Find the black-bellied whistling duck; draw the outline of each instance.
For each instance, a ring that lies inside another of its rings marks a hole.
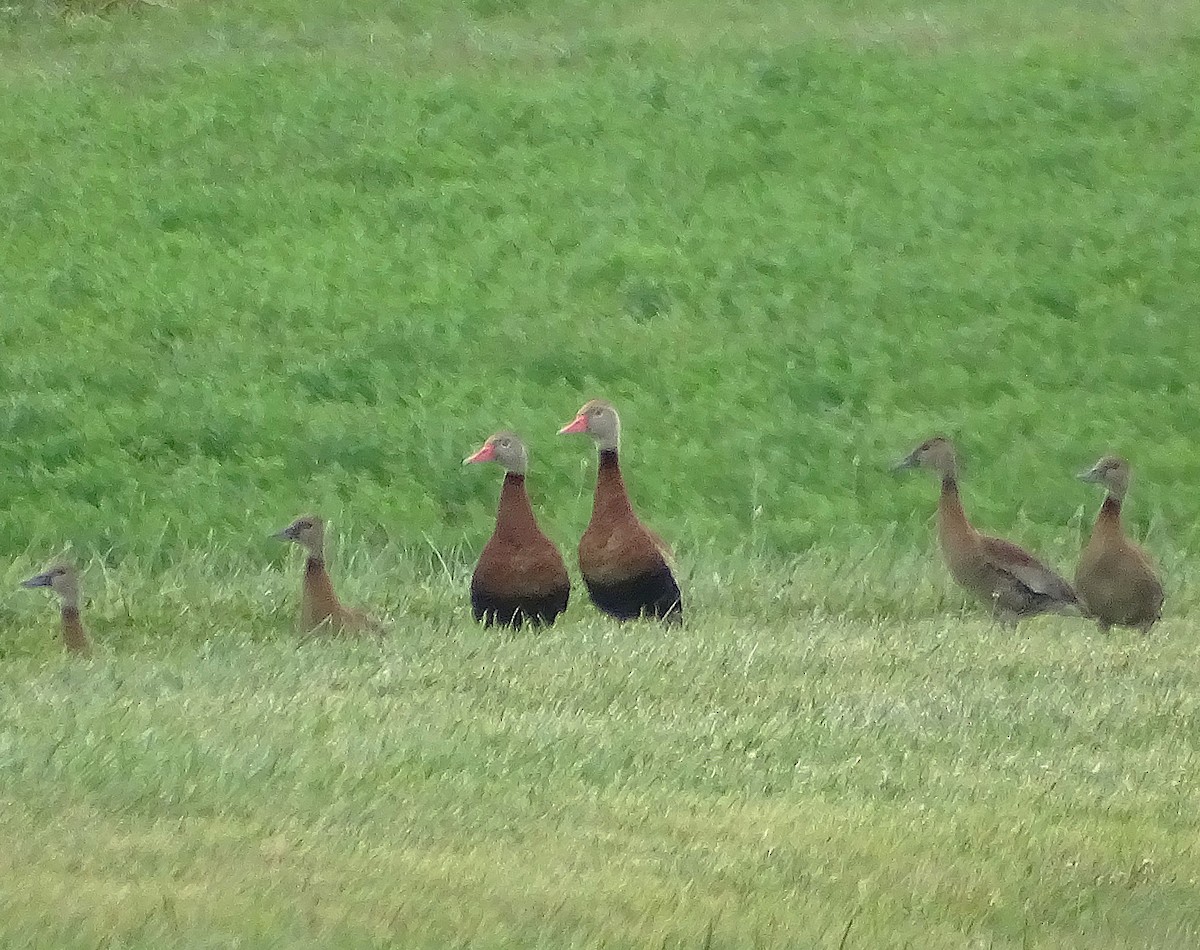
[[[38,574],[23,581],[21,586],[28,588],[50,588],[59,596],[61,605],[61,619],[63,643],[68,652],[85,656],[91,654],[91,641],[81,621],[79,602],[80,598],[80,587],[77,571],[71,564],[59,563]]]
[[[1022,618],[1048,612],[1078,613],[1078,600],[1070,585],[1061,577],[1019,546],[1005,540],[981,534],[968,521],[959,496],[955,450],[949,439],[938,436],[926,440],[894,467],[898,470],[920,467],[931,469],[941,477],[941,489],[937,519],[940,546],[951,575],[962,587],[982,600],[1001,623],[1012,625]]]
[[[591,519],[579,543],[579,565],[592,601],[601,611],[623,620],[648,615],[673,623],[681,622],[683,611],[680,590],[663,553],[663,542],[642,524],[632,509],[622,477],[618,459],[620,420],[614,407],[604,400],[592,400],[581,408],[574,420],[560,429],[559,434],[581,433],[589,435],[599,447],[599,465]]]
[[[323,518],[313,515],[299,517],[290,525],[275,534],[276,539],[298,543],[307,550],[300,617],[301,633],[310,634],[325,631],[335,634],[381,634],[385,630],[377,621],[361,611],[343,606],[336,594],[326,567],[324,549],[326,524]]]
[[[494,461],[503,466],[506,472],[501,491],[494,531],[484,548],[472,576],[470,595],[474,618],[488,626],[495,624],[519,627],[527,620],[534,626],[551,625],[567,606],[570,589],[569,577],[559,550],[539,528],[525,486],[528,458],[527,449],[520,438],[510,432],[499,432],[489,437],[478,451],[464,460],[464,464]]]
[[[1089,540],[1082,552],[1076,575],[1076,589],[1088,615],[1094,618],[1102,631],[1107,631],[1112,625],[1138,627],[1146,634],[1160,617],[1165,591],[1147,554],[1125,535],[1121,523],[1121,506],[1129,487],[1131,472],[1128,462],[1116,456],[1106,456],[1079,476],[1082,480],[1103,485],[1107,491]]]

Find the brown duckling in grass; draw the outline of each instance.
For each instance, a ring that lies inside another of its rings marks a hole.
[[[325,632],[335,635],[377,635],[386,632],[380,623],[362,611],[343,605],[335,593],[325,562],[325,541],[326,521],[317,515],[307,515],[296,519],[293,523],[275,534],[275,538],[296,543],[303,547],[307,553],[302,591],[300,627],[302,633],[316,635]]]
[[[470,596],[474,618],[488,626],[495,624],[519,627],[527,620],[532,626],[551,625],[567,605],[570,591],[569,579],[560,551],[541,530],[532,509],[525,485],[528,453],[522,440],[511,432],[499,432],[489,437],[478,451],[464,460],[464,464],[490,462],[499,463],[506,471],[501,490],[494,531],[484,548],[472,576]]]
[[[1106,494],[1089,539],[1081,554],[1075,580],[1077,591],[1088,615],[1095,619],[1100,629],[1105,632],[1112,626],[1136,627],[1146,634],[1160,617],[1164,599],[1164,591],[1154,566],[1144,550],[1126,536],[1122,527],[1121,510],[1132,477],[1129,462],[1117,456],[1104,456],[1090,469],[1080,474],[1079,479],[1104,486]]]
[[[1045,613],[1080,613],[1078,599],[1070,584],[1024,549],[1008,541],[979,533],[968,520],[959,495],[955,447],[947,437],[935,436],[922,443],[893,467],[897,470],[925,467],[940,477],[941,489],[937,513],[937,525],[940,547],[950,573],[957,583],[988,606],[1001,623],[1014,626],[1019,619]]]
[[[24,588],[49,588],[59,597],[61,608],[61,627],[64,646],[69,653],[85,656],[90,655],[92,647],[90,638],[80,618],[80,584],[77,570],[73,565],[63,562],[54,565],[21,583]]]

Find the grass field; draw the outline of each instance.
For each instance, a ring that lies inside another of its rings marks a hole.
[[[3,41],[3,276],[0,545],[9,555],[70,541],[115,557],[219,542],[254,546],[266,527],[309,506],[398,544],[475,545],[493,504],[495,485],[457,463],[488,432],[509,425],[531,439],[538,495],[556,535],[571,536],[587,514],[590,453],[552,435],[586,397],[608,394],[624,411],[631,478],[673,543],[730,547],[748,539],[781,555],[900,528],[905,541],[924,535],[929,486],[890,480],[883,466],[936,428],[961,439],[974,512],[999,530],[1024,521],[1032,539],[1051,544],[1096,499],[1070,476],[1110,447],[1132,456],[1138,476],[1133,517],[1190,550],[1200,487],[1196,458],[1195,301],[1200,283],[1200,132],[1193,93],[1200,75],[1200,15],[1191,5],[1067,6],[1048,14],[1029,1],[976,20],[975,5],[821,4],[556,3],[354,4],[186,4],[96,20],[9,16]]]
[[[90,667],[24,665],[7,672],[3,764],[9,800],[0,815],[5,887],[0,910],[7,946],[641,946],[1188,947],[1197,939],[1195,645],[1119,642],[1054,626],[1027,640],[1001,636],[977,622],[746,624],[739,616],[676,634],[582,623],[544,638],[498,641],[474,630],[415,626],[381,651],[294,647],[233,633],[185,664],[143,654]]]
[[[1200,271],[1200,7],[1182,3],[751,2],[526,0],[177,3],[18,3],[0,9],[0,938],[3,947],[1192,947],[1200,943],[1200,730],[1198,383]],[[616,400],[625,424],[625,469],[640,510],[677,548],[690,623],[680,632],[599,621],[580,595],[551,634],[497,637],[469,623],[465,577],[490,528],[499,475],[458,464],[493,429],[512,426],[531,440],[533,499],[550,534],[570,549],[587,518],[594,467],[590,447],[552,434],[591,395]],[[951,589],[929,547],[934,486],[885,467],[933,429],[954,434],[964,457],[966,503],[975,520],[1070,565],[1099,499],[1072,474],[1110,449],[1134,460],[1130,526],[1156,554],[1168,583],[1167,617],[1149,639],[1053,617],[1003,634]],[[347,598],[388,617],[394,633],[382,647],[295,643],[296,556],[266,536],[309,508],[335,519],[334,575]],[[83,561],[98,660],[70,663],[59,654],[50,603],[16,583],[64,548]]]

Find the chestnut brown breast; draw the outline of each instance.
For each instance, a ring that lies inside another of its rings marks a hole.
[[[367,633],[380,634],[384,632],[384,628],[370,616],[360,611],[344,606],[337,597],[323,559],[311,556],[306,559],[300,620],[301,632],[306,634],[326,632],[334,635]]]
[[[81,620],[80,612],[77,607],[68,606],[62,608],[61,614],[64,645],[67,651],[74,654],[85,656],[91,654],[91,642]]]
[[[579,544],[579,565],[593,602],[603,611],[620,619],[633,619],[643,614],[674,621],[682,620],[682,603],[679,588],[654,536],[639,520],[632,509],[620,470],[617,452],[611,449],[601,450],[592,516]]]
[[[518,627],[527,621],[535,626],[552,624],[568,604],[570,587],[569,579],[561,554],[538,525],[527,495],[524,474],[508,472],[503,482],[494,531],[484,548],[472,576],[471,599],[474,617],[486,625],[498,624]]]
[[[1103,630],[1115,625],[1137,627],[1146,633],[1160,617],[1164,598],[1163,587],[1149,558],[1142,549],[1125,536],[1120,517],[1121,501],[1109,494],[1103,503],[1087,545],[1082,552],[1076,574],[1076,587],[1088,613]]]

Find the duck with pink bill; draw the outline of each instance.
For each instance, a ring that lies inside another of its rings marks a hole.
[[[666,623],[682,623],[683,608],[680,590],[665,556],[666,546],[635,514],[626,489],[619,462],[620,418],[611,403],[598,399],[587,402],[572,421],[561,428],[559,434],[580,434],[589,436],[598,447],[599,461],[591,519],[581,538],[578,551],[579,565],[593,603],[603,612],[622,621],[646,616],[662,619]]]
[[[464,460],[464,464],[496,463],[505,470],[493,533],[484,547],[472,576],[470,597],[474,618],[487,626],[500,625],[518,628],[527,622],[532,626],[552,625],[569,603],[570,583],[563,559],[557,547],[540,529],[526,490],[528,451],[523,441],[514,433],[503,431],[491,435],[476,452]]]

